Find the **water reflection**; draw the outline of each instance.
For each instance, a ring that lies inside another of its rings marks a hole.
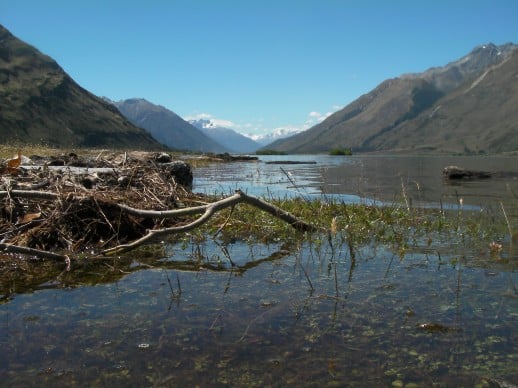
[[[242,189],[253,195],[278,198],[301,196],[311,198],[331,198],[350,203],[406,203],[411,206],[429,206],[451,208],[458,208],[461,197],[463,205],[473,208],[480,207],[500,208],[500,202],[510,206],[510,211],[513,216],[518,218],[518,157],[469,157],[437,156],[364,156],[342,157],[322,155],[290,155],[288,156],[261,156],[261,161],[252,163],[236,163],[214,164],[196,169],[194,186],[196,191],[212,194],[217,193],[227,194],[238,188]],[[510,176],[489,179],[457,182],[445,182],[442,177],[443,168],[450,165],[456,165],[469,169],[496,172],[509,172]],[[279,160],[308,161],[316,161],[316,164],[293,164],[279,165],[266,163]]]
[[[168,386],[187,385],[214,386],[315,385],[336,384],[388,386],[398,381],[427,386],[439,381],[446,386],[473,385],[485,378],[513,382],[518,378],[516,366],[518,350],[515,327],[518,322],[517,275],[503,264],[477,254],[459,251],[438,255],[432,250],[414,253],[402,260],[389,250],[378,247],[358,249],[354,267],[346,249],[333,249],[329,246],[305,246],[289,255],[279,246],[249,246],[244,243],[227,246],[232,261],[242,266],[258,260],[261,264],[236,272],[228,262],[222,262],[222,270],[189,271],[167,268],[167,264],[192,261],[192,250],[180,251],[162,262],[165,267],[132,272],[115,282],[57,290],[50,289],[16,295],[7,303],[0,306],[0,374],[3,384],[16,387],[38,384],[91,386],[96,385]],[[207,243],[201,249],[207,259],[216,263],[223,255],[219,246]],[[438,330],[422,330],[422,324],[437,325]]]
[[[502,386],[518,381],[518,337],[518,276],[516,272],[516,245],[510,244],[505,260],[498,260],[487,251],[472,250],[460,241],[437,238],[432,244],[412,245],[403,259],[385,246],[359,246],[353,258],[344,241],[329,245],[326,240],[301,246],[232,244],[222,247],[210,241],[182,248],[178,245],[165,246],[145,257],[85,264],[71,272],[53,263],[13,262],[0,288],[0,378],[4,386],[198,386],[403,386],[407,384],[453,386]],[[445,184],[439,175],[444,165],[455,164],[474,169],[503,170],[518,168],[513,158],[385,158],[372,156],[347,158],[321,157],[316,165],[287,165],[281,166],[258,163],[213,165],[196,172],[196,190],[226,194],[239,187],[252,194],[268,196],[301,195],[339,198],[349,203],[371,201],[413,205],[444,204],[478,206],[500,212],[502,204],[514,226],[516,221],[516,181],[511,179]],[[35,269],[47,264],[46,271]]]

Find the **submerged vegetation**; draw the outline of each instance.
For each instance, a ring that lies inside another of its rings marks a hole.
[[[418,248],[432,248],[435,243],[453,240],[464,246],[489,252],[490,245],[494,243],[506,245],[512,244],[503,216],[488,213],[482,210],[476,211],[409,208],[395,204],[387,206],[378,206],[362,204],[347,204],[325,200],[308,201],[298,198],[296,199],[278,199],[270,201],[275,205],[314,225],[325,233],[311,233],[301,234],[287,224],[255,208],[240,205],[239,209],[222,211],[212,223],[197,231],[198,237],[211,236],[218,232],[220,239],[224,242],[240,240],[252,243],[270,243],[282,241],[288,246],[291,244],[295,246],[302,241],[307,241],[313,244],[329,244],[333,246],[346,246],[350,253],[361,247],[382,245],[391,248],[403,258],[406,252]]]
[[[180,234],[171,234],[164,239],[171,245],[164,245],[164,241],[143,246],[125,255],[104,257],[94,252],[110,238],[107,218],[119,217],[119,225],[127,230],[133,224],[127,216],[121,217],[120,212],[108,203],[103,204],[99,198],[94,200],[82,200],[76,206],[71,203],[66,204],[68,213],[54,234],[45,233],[51,244],[53,239],[64,240],[69,227],[71,238],[78,233],[84,238],[74,243],[85,251],[76,253],[74,262],[63,263],[59,260],[45,264],[29,256],[27,261],[17,254],[3,254],[0,268],[1,298],[5,300],[13,290],[10,285],[14,278],[26,279],[29,275],[32,285],[24,284],[30,288],[54,278],[66,266],[68,280],[76,277],[72,274],[76,269],[81,279],[84,269],[107,272],[103,278],[119,277],[127,271],[136,253],[146,265],[161,266],[197,271],[202,268],[214,270],[244,271],[260,263],[248,263],[241,267],[235,264],[229,256],[208,257],[198,252],[191,261],[173,264],[162,260],[175,245],[195,247],[209,240],[224,248],[237,242],[253,245],[258,244],[280,244],[279,255],[284,256],[297,253],[301,246],[307,244],[317,249],[321,247],[338,252],[354,260],[357,252],[367,247],[383,247],[392,251],[402,259],[406,254],[422,250],[441,256],[441,248],[447,240],[463,250],[478,251],[489,260],[505,264],[512,253],[513,233],[510,225],[505,222],[505,217],[481,210],[475,211],[457,210],[410,208],[397,204],[381,206],[361,204],[345,204],[324,199],[308,201],[300,198],[272,199],[268,201],[272,206],[294,215],[317,230],[302,232],[285,221],[247,203],[239,203],[214,213],[209,222]],[[184,226],[196,220],[194,216],[182,216],[181,222]],[[102,220],[94,221],[95,214],[102,208]],[[206,198],[209,204],[220,197]]]
[[[512,252],[516,228],[508,218],[503,203],[501,213],[495,214],[487,210],[464,210],[461,197],[456,210],[412,207],[406,199],[404,186],[401,203],[385,204],[347,204],[324,197],[312,201],[303,195],[297,198],[270,198],[267,202],[238,191],[231,197],[196,195],[189,191],[188,172],[176,169],[179,165],[159,162],[165,154],[106,154],[97,150],[97,156],[82,160],[72,153],[58,160],[71,159],[75,163],[114,168],[108,171],[76,175],[69,170],[51,170],[47,167],[26,170],[19,167],[23,159],[21,153],[4,163],[1,197],[3,202],[0,215],[1,248],[4,252],[0,273],[6,270],[11,258],[44,258],[66,263],[68,270],[76,268],[88,260],[103,263],[145,244],[144,250],[163,247],[164,242],[184,241],[199,242],[210,239],[223,246],[238,241],[250,244],[268,244],[282,242],[286,253],[293,253],[302,242],[317,246],[326,244],[334,249],[344,249],[353,260],[356,251],[366,246],[386,246],[401,257],[415,249],[433,249],[435,243],[446,241],[490,253],[493,258]]]
[[[49,199],[21,197],[14,184],[27,185],[32,174],[4,175],[0,232],[3,245],[10,241],[46,249],[60,258],[51,260],[28,253],[0,252],[0,331],[7,334],[1,337],[0,375],[9,386],[52,385],[167,386],[171,385],[274,386],[285,385],[310,386],[501,386],[517,379],[514,346],[517,292],[514,274],[518,257],[514,209],[465,207],[461,197],[454,206],[432,208],[414,207],[405,190],[391,202],[349,204],[323,195],[316,200],[306,196],[261,198],[269,207],[258,207],[254,196],[240,202],[238,193],[222,195],[196,195],[177,186],[158,166],[157,158],[144,164],[127,155],[118,171],[132,179],[116,189],[107,185],[112,176],[97,176],[93,189],[88,189],[76,178],[61,172],[49,177]],[[139,238],[150,230],[167,230],[169,226],[179,233],[160,233],[160,239],[118,254],[102,254],[111,248]],[[161,218],[165,212],[193,208],[204,212],[216,203],[226,203],[193,228],[184,228],[200,220],[199,212],[187,211],[172,218]],[[125,212],[124,203],[152,213]],[[16,157],[6,164],[7,173],[16,172]],[[286,173],[293,187],[299,190],[294,177]],[[292,227],[299,219],[303,228]]]

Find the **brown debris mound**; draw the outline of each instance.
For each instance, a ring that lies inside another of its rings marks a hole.
[[[72,154],[49,157],[32,156],[28,158],[20,154],[15,158],[0,162],[0,243],[27,247],[45,251],[94,252],[136,239],[144,235],[147,230],[185,223],[182,219],[159,219],[131,214],[122,211],[118,203],[141,209],[166,210],[185,207],[193,203],[199,204],[200,199],[192,193],[192,168],[184,161],[173,161],[169,154],[138,153],[100,154],[96,157],[87,158]]]

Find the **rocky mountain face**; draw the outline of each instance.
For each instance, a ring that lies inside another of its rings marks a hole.
[[[114,107],[81,87],[51,58],[43,54],[33,47],[16,38],[0,24],[0,143],[31,145],[45,145],[57,147],[97,147],[147,149],[161,149],[166,148],[157,142],[150,134],[132,124]]]
[[[199,152],[215,152],[219,153],[228,151],[225,147],[214,140],[173,112],[162,106],[154,104],[142,98],[132,98],[113,103],[125,117],[126,117],[135,125],[145,129],[158,141],[174,149]]]
[[[199,129],[208,136],[222,145],[232,153],[253,153],[262,146],[253,140],[245,136],[240,134],[233,130],[228,128],[218,126],[210,120],[204,119],[197,120],[190,120],[189,123]]]
[[[285,152],[300,153],[328,152],[334,148],[352,148],[355,152],[384,151],[414,152],[418,151],[470,153],[518,151],[518,110],[513,108],[518,106],[518,46],[511,44],[499,46],[488,44],[476,48],[467,55],[442,67],[432,68],[422,73],[405,75],[384,81],[372,91],[360,97],[319,124],[302,133],[270,144],[267,148]]]

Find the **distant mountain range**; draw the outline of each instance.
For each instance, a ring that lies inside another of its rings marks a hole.
[[[190,120],[189,123],[199,129],[208,136],[222,145],[230,152],[235,153],[253,153],[263,145],[239,133],[234,130],[216,125],[212,120],[204,119],[199,119],[197,120]]]
[[[264,147],[267,146],[277,140],[283,139],[294,135],[302,132],[304,130],[283,128],[279,128],[269,133],[258,135],[249,135],[249,137]]]
[[[14,36],[0,24],[0,143],[15,145],[46,145],[56,147],[96,147],[150,149],[165,149],[148,132],[131,124],[116,108],[81,87],[52,59]]]
[[[335,148],[352,148],[353,152],[423,152],[472,154],[518,152],[518,46],[510,43],[498,46],[491,44],[479,46],[465,56],[444,66],[432,68],[420,73],[403,75],[387,80],[309,130],[295,134],[284,129],[265,136],[245,136],[205,120],[189,123],[170,110],[141,98],[136,98],[114,102],[96,96],[81,87],[51,58],[18,39],[0,24],[0,144],[45,145],[56,147],[89,147],[147,149],[163,149],[168,148],[201,152],[225,152],[250,153],[261,147],[288,153],[326,153]]]
[[[219,153],[228,151],[228,149],[189,123],[173,112],[162,106],[154,104],[142,98],[133,98],[112,103],[120,110],[120,112],[135,125],[145,129],[158,141],[173,149],[180,150],[200,152],[214,152]]]
[[[500,45],[488,44],[477,47],[469,54],[442,67],[432,68],[422,73],[405,75],[384,81],[372,91],[363,95],[319,124],[302,133],[272,143],[266,148],[289,153],[326,153],[335,148],[351,148],[356,152],[383,151],[416,152],[443,152],[468,154],[479,153],[496,153],[518,151],[518,46],[513,44]]]

